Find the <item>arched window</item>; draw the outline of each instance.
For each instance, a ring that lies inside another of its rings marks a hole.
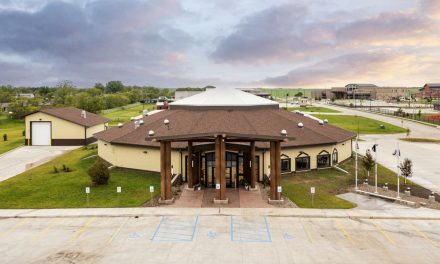
[[[291,161],[290,157],[284,154],[282,154],[281,157],[281,172],[291,172]]]
[[[327,151],[323,150],[317,156],[317,168],[326,168],[331,166],[330,161],[330,155]]]
[[[332,164],[335,165],[338,163],[338,152],[336,148],[333,150],[332,157]]]
[[[301,171],[310,170],[310,156],[306,153],[301,151],[299,155],[295,158],[295,170],[297,171]]]

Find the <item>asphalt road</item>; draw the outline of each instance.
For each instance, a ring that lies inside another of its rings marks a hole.
[[[102,217],[102,216],[39,218],[10,218],[0,219],[0,263],[172,263],[436,263],[440,258],[440,220],[396,219],[371,219],[367,217],[317,217],[306,215],[302,217],[284,216],[266,216],[257,214],[251,215],[209,215],[185,214],[140,216]]]
[[[364,155],[366,150],[371,148],[375,142],[379,145],[378,150],[378,162],[388,168],[397,171],[397,158],[391,154],[399,146],[401,154],[400,161],[406,158],[413,160],[413,169],[414,173],[411,180],[435,192],[440,193],[440,164],[439,160],[440,154],[440,144],[432,143],[419,143],[402,141],[398,139],[406,137],[406,133],[404,134],[372,135],[360,135],[361,139],[365,140],[358,143],[360,148],[359,153]],[[319,105],[333,109],[338,110],[345,114],[358,115],[378,120],[402,127],[411,129],[409,137],[440,139],[440,129],[438,128],[408,121],[403,121],[397,118],[359,111],[351,109],[326,105]]]

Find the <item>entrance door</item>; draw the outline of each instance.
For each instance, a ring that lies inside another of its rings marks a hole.
[[[227,152],[226,154],[225,175],[226,187],[235,187],[235,186],[239,187],[238,178],[238,154],[230,152]],[[216,178],[215,171],[215,153],[206,153],[204,160],[205,160],[206,183],[205,186],[208,187],[215,187],[215,182]]]
[[[51,144],[51,122],[31,122],[31,141],[32,145],[37,146],[50,146]]]

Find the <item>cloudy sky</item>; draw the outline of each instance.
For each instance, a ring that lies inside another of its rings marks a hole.
[[[43,0],[0,0],[0,84],[39,86],[56,84],[62,80],[70,80],[80,87],[92,86],[96,82],[106,82],[110,80],[121,80],[126,84],[149,85],[168,87],[202,86],[209,85],[235,87],[323,87],[342,86],[350,82],[366,82],[381,85],[420,86],[427,82],[440,82],[440,0],[366,0],[362,1],[342,0],[273,0],[269,1],[247,0],[181,0],[77,0],[65,1]]]

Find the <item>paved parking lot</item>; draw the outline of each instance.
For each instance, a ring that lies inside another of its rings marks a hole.
[[[165,215],[163,216],[119,217],[91,217],[37,218],[8,218],[0,219],[0,263],[436,263],[440,258],[440,220],[390,219],[351,218],[345,217],[338,218],[244,215]]]

